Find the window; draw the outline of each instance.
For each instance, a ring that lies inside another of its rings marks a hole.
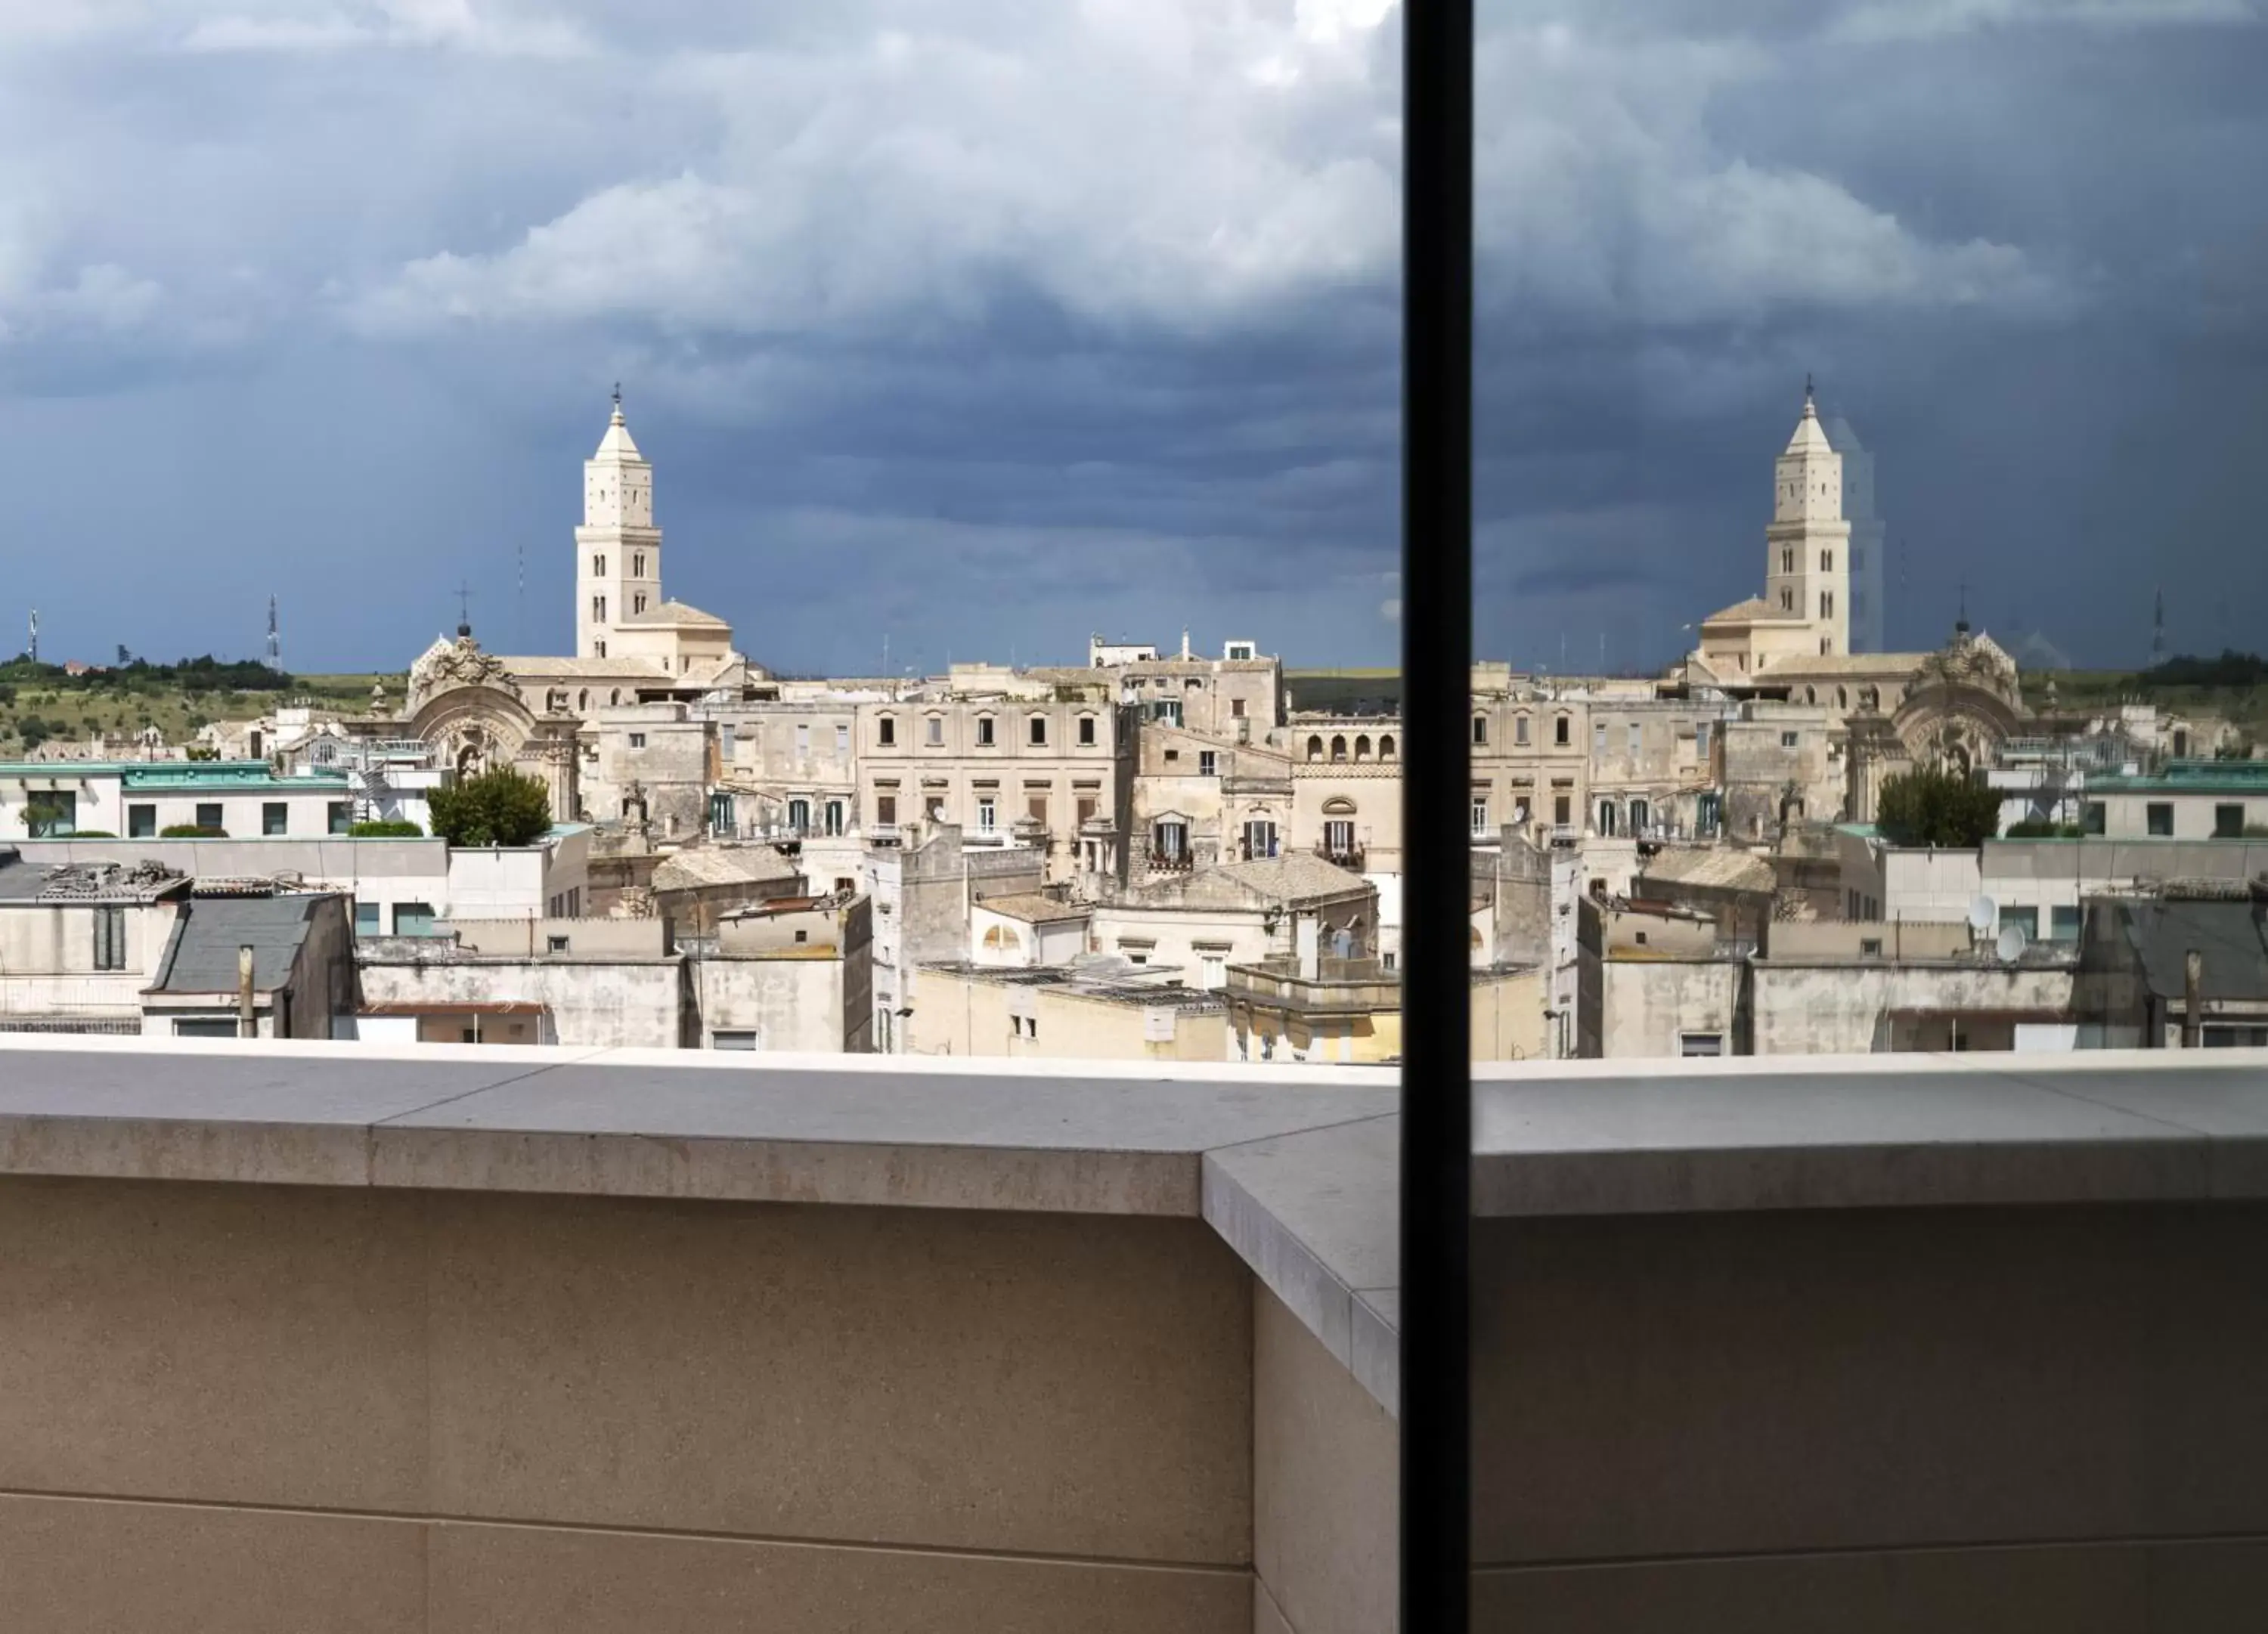
[[[1249,642],[1231,642],[1226,644],[1225,658],[1229,661],[1250,661],[1254,659],[1256,649],[1254,644]]]
[[[646,746],[646,734],[640,732],[628,733],[628,747],[634,750],[644,749]]]
[[[1560,715],[1555,718],[1555,742],[1557,746],[1565,747],[1570,745],[1572,739],[1571,718],[1565,715]]]
[[[354,910],[354,922],[355,934],[358,937],[375,937],[382,934],[382,905],[378,903],[357,902]]]
[[[757,1034],[754,1030],[735,1030],[718,1029],[711,1034],[711,1047],[718,1050],[756,1051],[759,1047]]]
[[[1395,758],[1396,751],[1395,739],[1390,734],[1382,735],[1380,740],[1380,755],[1382,760],[1392,760]]]
[[[1161,699],[1152,701],[1149,708],[1150,718],[1175,726],[1182,725],[1184,718],[1182,703],[1177,699]],[[1042,738],[1035,738],[1034,742],[1044,741]]]
[[[1485,717],[1476,715],[1472,720],[1472,743],[1476,746],[1484,746],[1488,741],[1487,722]]]
[[[128,838],[148,838],[155,836],[157,830],[155,805],[144,803],[128,806]]]
[[[1096,818],[1098,799],[1092,794],[1079,794],[1075,797],[1075,821],[1081,828]]]
[[[926,727],[925,740],[929,747],[941,747],[944,742],[944,722],[941,716],[932,715],[926,718]]]
[[[1217,775],[1217,751],[1203,750],[1198,754],[1198,776],[1211,777]]]
[[[1307,758],[1310,762],[1321,760],[1324,743],[1319,735],[1311,735],[1307,740]]]
[[[1528,716],[1522,714],[1514,718],[1514,745],[1524,747],[1529,744],[1531,723]]]
[[[202,828],[219,829],[224,826],[223,806],[217,803],[199,803],[195,807],[195,825]]]
[[[1326,854],[1333,857],[1348,857],[1353,855],[1355,825],[1351,820],[1339,819],[1328,821],[1324,824],[1324,844]]]
[[[875,821],[879,826],[894,826],[897,820],[897,800],[895,795],[877,795],[875,801]]]
[[[1049,797],[1044,793],[1027,793],[1027,813],[1028,819],[1044,828],[1049,820]]]
[[[2102,801],[2088,801],[2084,804],[2082,810],[2081,828],[2084,835],[2102,835],[2107,832],[2107,806]]]
[[[1079,718],[1077,740],[1081,747],[1091,747],[1096,743],[1096,718],[1087,714]]]
[[[1696,753],[1697,757],[1705,758],[1709,754],[1711,732],[1709,722],[1697,723],[1696,731]]]
[[[1561,794],[1554,797],[1554,824],[1564,828],[1571,822],[1572,801],[1570,795]]]
[[[895,746],[895,720],[893,717],[884,716],[878,718],[878,743],[883,747]]]
[[[547,953],[564,953],[570,950],[570,938],[567,935],[552,934],[546,937]]]
[[[93,910],[93,968],[99,971],[122,970],[126,968],[125,910],[122,906],[101,906]]]
[[[1831,571],[1833,568],[1833,555],[1831,549],[1822,549],[1820,557],[1820,567],[1822,571]]]
[[[1780,747],[1785,749],[1793,749],[1798,747],[1800,743],[1800,733],[1793,731],[1784,731],[1780,735]]]
[[[795,754],[799,759],[807,759],[810,752],[810,742],[811,730],[808,723],[798,723],[794,729],[794,738]]]
[[[850,735],[850,726],[846,724],[837,724],[835,729],[835,744],[836,753],[839,755],[849,753]]]
[[[2245,821],[2245,806],[2241,803],[2217,804],[2214,809],[2214,837],[2219,838],[2242,837]]]
[[[633,554],[632,574],[633,578],[644,578],[646,574],[646,558],[644,552],[637,552]]]
[[[2004,907],[1999,915],[2003,930],[2012,927],[2021,931],[2028,941],[2037,939],[2038,933],[2038,909],[2035,906],[2021,907]]]
[[[592,576],[602,578],[606,574],[606,557],[602,555],[594,555],[592,559]]]
[[[430,904],[417,902],[406,902],[394,905],[393,913],[393,934],[401,937],[423,937],[432,935],[435,912]]]
[[[261,830],[263,836],[280,836],[288,834],[289,806],[284,802],[263,802],[261,809]]]
[[[1241,698],[1233,698],[1230,702],[1232,718],[1241,718],[1246,716],[1246,701]]]
[[[1169,748],[1163,750],[1163,760],[1168,763],[1176,763],[1181,756],[1178,748]]]
[[[1225,984],[1226,962],[1225,953],[1200,953],[1199,957],[1199,987],[1204,990],[1216,990]]]
[[[1029,718],[1028,740],[1031,745],[1036,747],[1044,747],[1049,742],[1046,717],[1035,715]],[[1177,725],[1180,718],[1180,707],[1177,702],[1174,706],[1174,719]]]
[[[28,793],[26,799],[25,815],[29,838],[68,837],[76,833],[77,792],[70,791],[35,791]]]
[[[239,1024],[235,1019],[225,1017],[183,1017],[175,1019],[173,1027],[173,1036],[187,1038],[232,1039],[238,1037]]]
[[[1821,592],[1819,600],[1820,610],[1819,615],[1823,618],[1831,617],[1834,612],[1834,599],[1832,592]]]
[[[1179,861],[1187,853],[1187,828],[1183,821],[1177,820],[1162,820],[1152,825],[1152,849],[1155,855],[1165,861]]]
[[[1682,1057],[1717,1057],[1724,1055],[1723,1036],[1720,1033],[1681,1033],[1680,1037],[1680,1053]]]
[[[1344,762],[1348,758],[1348,749],[1347,741],[1344,735],[1335,735],[1331,740],[1329,758],[1332,762]]]
[[[1271,857],[1278,854],[1278,838],[1276,826],[1270,819],[1248,819],[1245,825],[1245,846],[1248,857],[1251,859]]]
[[[1793,612],[1794,605],[1793,587],[1782,586],[1779,593],[1779,603],[1781,609],[1786,612]]]
[[[1880,938],[1867,938],[1860,940],[1859,950],[1862,956],[1872,957],[1881,956],[1884,946],[1883,939]]]
[[[633,603],[633,614],[644,614],[647,608],[647,595],[643,593],[634,593]]]
[[[991,716],[979,716],[976,721],[976,744],[980,747],[993,747],[995,740],[995,721]]]
[[[790,799],[787,805],[787,821],[791,833],[799,835],[807,834],[811,824],[811,806],[808,799],[799,797]]]
[[[1484,835],[1489,830],[1490,799],[1485,792],[1476,792],[1471,797],[1469,813],[1470,832],[1476,835]]]
[[[1629,754],[1635,756],[1640,754],[1642,746],[1642,723],[1636,721],[1627,724],[1627,747]]]
[[[1594,754],[1602,755],[1606,753],[1608,731],[1606,722],[1594,723],[1593,750]]]
[[[825,833],[831,836],[840,836],[845,830],[845,804],[840,799],[830,799],[825,803],[824,811]]]
[[[2169,802],[2152,802],[2147,804],[2146,811],[2146,832],[2150,836],[2170,837],[2174,833],[2174,806]]]
[[[2054,906],[2051,910],[2050,939],[2058,942],[2076,942],[2080,938],[2081,924],[2081,909],[2076,904]]]
[[[1795,554],[1793,547],[1783,548],[1781,561],[1781,569],[1783,572],[1791,573],[1794,571]]]
[[[996,801],[993,797],[986,796],[976,799],[977,828],[980,832],[989,833],[994,831],[996,825]]]

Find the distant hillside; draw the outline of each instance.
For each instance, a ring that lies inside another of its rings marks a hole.
[[[173,745],[193,741],[197,730],[210,722],[250,718],[271,712],[281,703],[302,699],[344,713],[366,710],[372,684],[381,680],[398,707],[407,679],[401,673],[311,675],[278,673],[255,663],[205,658],[156,666],[143,659],[72,676],[58,666],[15,659],[0,665],[0,757],[22,754],[47,740],[82,741],[97,731],[128,736],[154,725]]]

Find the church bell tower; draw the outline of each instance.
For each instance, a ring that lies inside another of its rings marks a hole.
[[[1773,616],[1801,618],[1812,626],[1818,654],[1839,655],[1850,652],[1850,523],[1845,519],[1843,459],[1832,447],[1819,418],[1810,383],[1808,379],[1802,413],[1789,443],[1777,461],[1774,517],[1767,530],[1768,562],[1764,598]]]
[[[582,658],[608,657],[608,638],[614,629],[659,608],[662,600],[660,567],[661,532],[653,523],[652,469],[628,431],[617,386],[609,424],[593,457],[585,462],[584,522],[576,529],[577,566],[576,653]]]

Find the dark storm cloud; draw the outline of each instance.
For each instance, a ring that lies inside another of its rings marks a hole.
[[[1,554],[4,626],[40,605],[49,646],[252,649],[270,590],[303,667],[401,662],[451,618],[460,578],[495,645],[555,647],[566,637],[568,534],[609,382],[624,379],[670,542],[671,591],[732,617],[752,654],[803,671],[946,661],[1073,657],[1091,629],[1158,640],[1250,635],[1304,661],[1381,661],[1396,643],[1395,17],[1374,0],[930,9],[882,0],[760,20],[688,0],[118,1],[0,17],[0,92],[32,139],[0,162],[0,438],[40,475]],[[1483,3],[1476,559],[1483,648],[1524,663],[1658,663],[1691,638],[1683,626],[1756,588],[1769,480],[1809,371],[1874,453],[1891,541],[1891,639],[1938,640],[1964,580],[1982,617],[2096,662],[2134,657],[2161,579],[2177,644],[2256,642],[2268,569],[2246,532],[2267,407],[2268,210],[2248,180],[2268,152],[2257,95],[2268,33],[2247,0],[1929,0],[1819,4]]]

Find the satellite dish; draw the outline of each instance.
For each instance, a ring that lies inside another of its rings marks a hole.
[[[2026,934],[2020,926],[2012,924],[2004,927],[1999,933],[1995,945],[1996,957],[2004,963],[2013,963],[2021,957],[2027,945]]]
[[[1997,905],[1990,895],[1980,894],[1973,899],[1968,912],[1968,923],[1972,931],[1980,935],[1991,931],[1997,918]]]

